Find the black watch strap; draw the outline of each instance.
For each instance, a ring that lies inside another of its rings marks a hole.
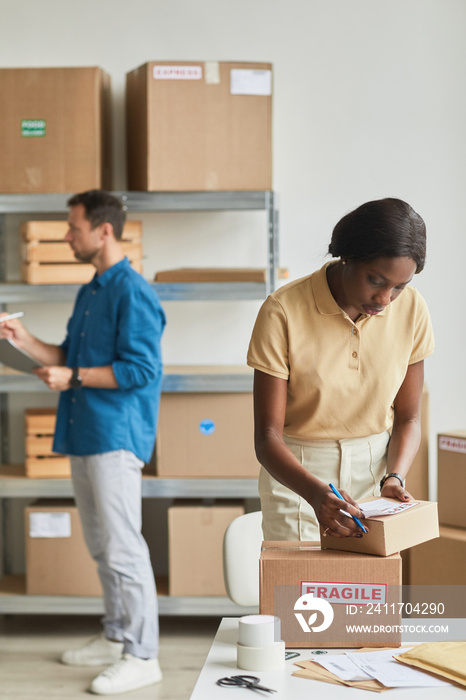
[[[403,488],[405,488],[405,481],[401,475],[397,473],[390,473],[384,475],[380,482],[380,489],[382,490],[386,480],[391,477],[395,477],[399,480],[402,487]]]
[[[80,388],[82,385],[82,379],[79,373],[79,369],[80,368],[76,367],[72,369],[72,376],[70,380],[70,387],[73,388]]]

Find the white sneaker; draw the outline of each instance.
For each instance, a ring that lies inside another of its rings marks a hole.
[[[101,633],[87,642],[84,646],[74,650],[65,651],[60,658],[61,662],[68,665],[79,666],[95,666],[112,664],[122,657],[124,645],[123,642],[118,642],[110,641]]]
[[[123,655],[122,659],[110,666],[92,681],[90,688],[91,692],[103,695],[109,695],[123,693],[158,683],[162,680],[162,673],[157,658],[144,660],[127,653]]]

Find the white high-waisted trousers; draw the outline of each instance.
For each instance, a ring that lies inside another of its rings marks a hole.
[[[290,450],[306,470],[326,484],[333,483],[337,488],[345,491],[355,500],[371,496],[380,496],[379,483],[386,470],[386,456],[390,434],[386,431],[382,433],[361,438],[337,440],[309,441],[296,440],[285,436],[284,440]],[[313,509],[308,502],[274,479],[262,466],[259,478],[259,489],[263,519],[262,523],[264,539],[270,541],[320,541],[319,525]]]

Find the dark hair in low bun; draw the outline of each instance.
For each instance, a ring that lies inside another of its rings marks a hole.
[[[342,218],[334,228],[328,252],[334,257],[365,262],[382,257],[408,257],[415,261],[417,266],[416,273],[421,272],[425,265],[426,249],[426,227],[423,220],[410,205],[400,199],[386,198],[365,203]]]

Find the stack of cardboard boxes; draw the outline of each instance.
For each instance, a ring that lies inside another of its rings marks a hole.
[[[420,502],[405,510],[391,515],[374,517],[367,520],[369,532],[361,538],[336,538],[328,535],[319,542],[264,542],[260,562],[260,612],[280,616],[282,636],[287,646],[308,647],[400,646],[401,642],[401,626],[403,605],[402,588],[402,569],[400,551],[438,536],[437,503]],[[393,506],[400,506],[399,502],[393,499]]]
[[[126,89],[128,180],[129,189],[149,191],[264,191],[272,189],[272,66],[268,63],[177,61],[158,61],[145,64],[127,74]],[[95,67],[49,68],[0,68],[0,193],[71,193],[93,188],[112,189],[111,116],[110,78],[101,68]]]

